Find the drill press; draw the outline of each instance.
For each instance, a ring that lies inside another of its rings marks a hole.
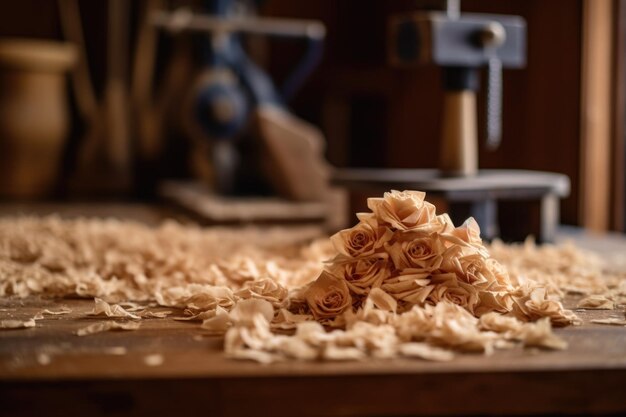
[[[335,172],[334,182],[352,189],[415,189],[425,191],[432,197],[439,197],[446,201],[448,211],[455,223],[460,223],[471,215],[479,222],[484,238],[489,239],[499,236],[498,201],[520,200],[539,203],[539,221],[537,227],[528,229],[524,234],[535,234],[539,241],[552,241],[559,218],[559,199],[569,194],[569,179],[564,175],[545,172],[514,170],[478,170],[478,138],[476,96],[481,68],[487,71],[485,116],[486,148],[497,149],[502,137],[502,68],[520,68],[525,65],[526,51],[526,25],[524,19],[518,16],[460,13],[459,0],[447,0],[445,11],[418,12],[394,16],[389,21],[389,60],[392,67],[409,69],[417,65],[433,64],[441,67],[444,93],[444,107],[441,134],[439,169],[349,169]]]
[[[519,68],[525,66],[526,28],[524,20],[517,16],[481,14],[459,14],[456,2],[448,1],[446,12],[417,13],[395,16],[390,20],[389,35],[392,44],[389,49],[390,61],[393,66],[403,68],[431,63],[442,67],[444,98],[444,119],[441,144],[440,167],[444,175],[455,176],[472,176],[477,174],[478,166],[477,150],[476,93],[479,87],[479,69],[487,68],[486,143],[489,149],[496,149],[501,141],[502,95],[502,68]]]

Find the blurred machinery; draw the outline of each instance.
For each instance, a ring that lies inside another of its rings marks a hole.
[[[419,12],[391,17],[389,24],[389,55],[391,65],[400,68],[410,68],[415,65],[434,64],[441,67],[443,73],[444,107],[441,134],[439,170],[379,170],[357,169],[338,171],[335,176],[335,183],[354,189],[364,190],[397,188],[416,189],[428,192],[431,197],[440,197],[447,205],[447,209],[455,222],[461,222],[469,216],[475,217],[481,226],[484,237],[490,239],[499,235],[498,202],[512,200],[537,202],[539,206],[539,220],[535,230],[525,231],[534,234],[542,241],[552,240],[559,217],[559,198],[569,194],[569,179],[563,175],[543,172],[502,170],[478,170],[478,136],[476,102],[476,92],[479,87],[479,70],[486,67],[486,146],[492,150],[499,145],[502,134],[502,68],[519,68],[525,65],[526,47],[526,26],[522,17],[484,14],[461,14],[459,0],[447,0],[445,11]]]
[[[321,22],[289,19],[269,19],[237,14],[239,2],[230,0],[212,0],[206,2],[205,14],[196,14],[185,8],[170,13],[163,11],[153,14],[153,24],[174,34],[189,30],[197,34],[198,55],[202,56],[204,68],[196,78],[187,101],[187,128],[192,131],[192,135],[209,141],[215,189],[219,194],[228,195],[256,192],[263,187],[258,177],[267,171],[274,189],[286,197],[298,200],[320,200],[325,190],[324,168],[321,153],[321,136],[316,132],[311,136],[312,126],[303,129],[304,122],[297,119],[286,110],[284,104],[320,60],[325,30]],[[305,40],[307,47],[303,59],[297,64],[280,92],[265,72],[254,63],[245,52],[240,37],[243,33]],[[280,124],[294,122],[292,135],[274,141],[265,125]],[[250,168],[259,164],[258,151],[270,157],[277,173],[266,167],[255,170]],[[295,155],[282,155],[280,148],[288,143],[295,147],[312,146]],[[261,119],[260,128],[251,135],[249,129],[254,118]],[[299,158],[297,172],[292,171],[290,160]],[[297,182],[303,174],[309,181],[305,184]],[[274,118],[278,114],[290,119],[289,121]]]
[[[162,9],[153,11],[149,18],[152,25],[175,36],[182,33],[194,34],[196,54],[201,56],[203,68],[192,83],[191,88],[183,103],[184,128],[191,137],[204,144],[211,165],[212,188],[197,183],[169,182],[161,186],[161,195],[211,220],[222,222],[228,218],[248,221],[260,216],[267,220],[276,219],[301,221],[311,217],[325,217],[333,194],[328,185],[330,170],[323,156],[324,138],[317,128],[292,114],[286,108],[285,103],[315,67],[321,57],[325,28],[320,22],[309,20],[262,18],[249,14],[240,14],[242,1],[226,0],[212,0],[205,2],[203,13],[196,13],[184,8],[169,12]],[[248,34],[305,40],[306,48],[302,58],[294,67],[280,91],[265,72],[249,58],[242,45],[241,36]],[[235,205],[241,209],[232,210]]]

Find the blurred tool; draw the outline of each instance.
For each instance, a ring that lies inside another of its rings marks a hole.
[[[352,169],[335,172],[334,179],[336,184],[362,190],[383,189],[416,189],[428,192],[431,198],[441,198],[447,205],[446,209],[458,225],[471,215],[479,222],[484,239],[491,239],[499,235],[498,204],[502,201],[525,201],[526,217],[517,219],[528,226],[514,239],[522,239],[532,233],[541,241],[552,241],[559,219],[559,198],[569,195],[569,180],[565,175],[532,171],[510,170],[478,170],[478,157],[476,93],[479,87],[479,69],[487,69],[486,132],[486,146],[493,150],[499,145],[502,134],[502,68],[519,68],[525,66],[526,48],[526,26],[522,17],[501,15],[460,13],[459,0],[447,0],[444,12],[419,12],[393,16],[389,25],[389,54],[391,65],[401,68],[430,63],[443,67],[444,107],[439,170],[426,169],[398,170]],[[538,207],[539,216],[530,213],[533,207]]]
[[[160,44],[163,40],[160,29],[152,23],[154,13],[164,9],[166,2],[162,0],[144,0],[141,4],[133,62],[131,86],[131,99],[136,156],[134,170],[135,191],[138,196],[152,198],[157,191],[157,185],[161,179],[177,171],[181,165],[172,164],[172,160],[183,159],[180,155],[170,155],[173,145],[170,138],[179,138],[181,118],[189,84],[196,71],[191,37],[181,36],[172,38],[169,45]],[[177,163],[186,166],[188,161],[183,161]]]
[[[328,169],[323,158],[323,137],[316,128],[288,112],[283,102],[294,92],[319,61],[325,31],[323,25],[316,21],[251,17],[235,15],[238,1],[215,0],[206,2],[208,14],[196,14],[187,9],[180,9],[173,12],[160,11],[153,14],[153,23],[175,34],[184,31],[200,32],[204,69],[194,82],[188,105],[189,130],[210,142],[215,188],[218,193],[228,195],[253,192],[260,189],[258,177],[266,177],[279,195],[290,199],[302,201],[321,201],[327,190]],[[241,44],[240,34],[252,34],[307,40],[307,52],[288,78],[281,95],[268,76],[249,59]],[[253,168],[260,165],[259,171]]]
[[[79,47],[78,64],[71,78],[74,93],[80,114],[86,126],[80,142],[76,163],[76,171],[73,175],[71,188],[77,193],[99,196],[124,195],[130,190],[131,148],[129,130],[127,80],[129,5],[125,0],[108,0],[107,5],[107,67],[103,98],[99,103],[91,80],[88,62],[87,51],[78,0],[58,0],[62,30],[65,37]]]

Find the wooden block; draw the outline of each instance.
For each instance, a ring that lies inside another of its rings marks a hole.
[[[273,184],[283,197],[299,201],[322,201],[328,190],[328,182],[330,170],[323,157],[324,140],[319,130],[312,125],[279,108],[268,106],[263,106],[256,111],[256,120],[258,132],[267,154],[265,167]]]

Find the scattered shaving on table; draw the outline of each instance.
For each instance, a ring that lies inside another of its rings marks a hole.
[[[36,326],[36,318],[31,318],[27,320],[11,320],[13,319],[5,320],[0,320],[0,329],[18,329],[31,328]]]
[[[76,335],[80,336],[84,336],[108,331],[113,330],[135,330],[139,329],[141,322],[121,322],[110,321],[104,322],[94,323],[87,326],[81,328],[76,331]]]
[[[580,249],[569,242],[558,246],[549,244],[538,246],[529,238],[524,244],[505,244],[499,241],[493,242],[489,247],[490,255],[505,265],[514,285],[523,285],[527,280],[542,285],[551,293],[559,297],[563,297],[568,294],[589,296],[590,295],[601,295],[614,301],[616,305],[626,305],[626,265],[623,259],[616,259],[611,262],[595,253]]]
[[[591,295],[584,298],[577,303],[577,308],[587,309],[608,310],[613,310],[615,307],[614,302],[602,295]]]
[[[162,365],[164,362],[164,357],[160,354],[152,354],[144,357],[143,360],[146,365],[149,366],[153,367]]]
[[[134,312],[146,310],[149,307],[154,307],[158,305],[155,303],[150,303],[146,304],[138,303],[130,301],[123,301],[125,302],[120,302],[118,305],[123,308],[127,311],[130,312]]]
[[[593,323],[598,324],[611,325],[626,326],[626,319],[614,317],[609,317],[611,318],[601,319],[596,319],[590,321]]]
[[[119,305],[112,305],[101,299],[95,298],[94,300],[95,304],[94,308],[90,314],[95,316],[100,315],[104,315],[108,317],[121,318],[128,318],[138,320],[142,318],[135,314],[129,312]]]
[[[126,347],[122,346],[116,346],[112,347],[108,347],[103,349],[103,353],[113,355],[123,355],[127,354],[127,350]]]
[[[37,313],[33,318],[35,320],[39,320],[44,319],[46,314],[47,315],[58,316],[68,314],[72,312],[73,311],[66,306],[62,306],[61,310],[56,311],[52,311],[48,309],[45,309]]]
[[[170,310],[167,311],[156,311],[158,312],[150,311],[143,311],[139,312],[139,316],[142,318],[165,318],[174,313]]]
[[[54,311],[48,309],[44,309],[41,313],[41,314],[46,315],[55,315],[55,316],[59,315],[63,315],[71,313],[72,311],[69,307],[65,306],[61,306],[60,310]]]
[[[585,295],[584,308],[598,308],[626,304],[626,276],[623,269],[614,268],[601,258],[571,246],[536,246],[530,241],[520,245],[506,245],[497,241],[488,247],[482,244],[479,227],[472,218],[457,228],[446,214],[437,215],[434,206],[424,200],[424,192],[392,192],[367,201],[371,212],[358,214],[359,224],[330,238],[308,242],[284,228],[206,229],[169,222],[155,229],[129,221],[107,220],[62,220],[56,217],[0,219],[0,296],[26,296],[31,295],[96,297],[93,314],[132,319],[167,316],[172,311],[184,312],[173,319],[197,321],[205,332],[225,335],[225,352],[230,357],[268,362],[292,359],[309,360],[358,360],[368,358],[412,357],[445,362],[461,352],[482,352],[486,354],[520,345],[554,349],[565,349],[566,343],[552,332],[552,327],[579,324],[581,319],[561,305],[565,294]],[[89,326],[80,333],[87,334],[119,328],[137,328],[139,323],[104,322]],[[174,308],[165,312],[151,312],[146,308],[155,306]]]
[[[205,229],[194,226],[185,226],[169,220],[155,229],[132,221],[83,219],[63,220],[54,216],[44,218],[30,217],[0,218],[0,296],[26,296],[37,294],[62,297],[67,296],[97,297],[109,302],[134,302],[130,305],[143,310],[147,301],[157,301],[157,296],[167,303],[188,308],[181,296],[214,287],[227,287],[232,291],[247,287],[247,283],[263,278],[270,278],[283,288],[301,286],[313,280],[333,250],[325,238],[303,246],[316,234],[304,226],[292,231],[284,228],[215,228]],[[196,305],[201,311],[204,306]]]
[[[36,355],[36,359],[39,365],[45,366],[49,365],[52,361],[52,359],[50,355],[46,353],[41,352]]]

